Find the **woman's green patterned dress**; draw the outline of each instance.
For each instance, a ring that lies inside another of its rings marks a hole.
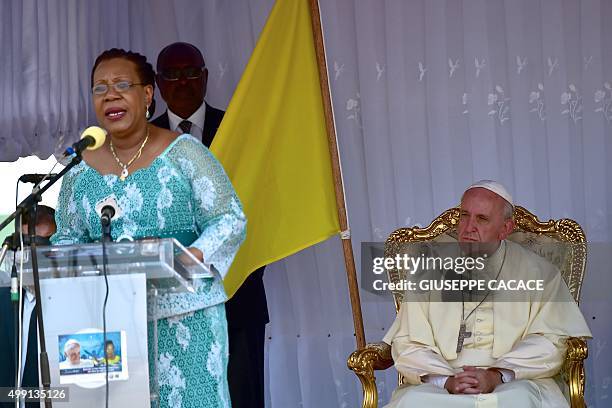
[[[182,134],[147,167],[136,171],[123,181],[114,175],[102,175],[82,161],[64,177],[56,212],[57,232],[51,239],[54,244],[86,243],[99,240],[101,236],[100,218],[95,208],[97,203],[109,197],[114,197],[121,211],[120,216],[113,220],[112,238],[175,237],[184,245],[201,249],[207,262],[213,265],[224,276],[245,236],[246,220],[239,201],[232,186],[221,165],[203,145],[191,135]],[[226,373],[228,353],[227,332],[224,304],[226,297],[221,280],[217,278],[200,283],[195,293],[165,295],[157,298],[154,304],[149,298],[149,361],[151,390],[158,392],[161,407],[230,407]]]

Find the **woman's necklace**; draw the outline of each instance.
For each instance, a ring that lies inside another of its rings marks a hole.
[[[135,155],[129,160],[127,164],[124,164],[118,157],[115,151],[112,140],[110,142],[110,149],[113,156],[122,170],[119,178],[121,181],[125,181],[129,174],[128,168],[141,156],[143,149],[148,141],[149,133],[149,127],[147,126],[146,136],[140,147]]]

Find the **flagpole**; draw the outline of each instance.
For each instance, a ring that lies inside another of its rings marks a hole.
[[[319,73],[319,80],[323,102],[328,142],[331,159],[337,210],[340,227],[342,234],[342,243],[349,290],[357,347],[359,349],[365,348],[365,338],[359,291],[351,240],[348,225],[341,169],[339,159],[335,127],[329,87],[325,52],[318,0],[309,0],[311,21],[313,29],[314,42]]]

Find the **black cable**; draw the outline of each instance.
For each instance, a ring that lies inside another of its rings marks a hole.
[[[104,239],[102,239],[103,272],[105,283],[106,292],[103,307],[103,353],[105,364],[105,407],[108,408],[109,404],[109,364],[108,357],[106,353],[107,332],[106,321],[106,312],[107,304],[109,293],[109,289],[107,271],[107,262],[106,243]]]

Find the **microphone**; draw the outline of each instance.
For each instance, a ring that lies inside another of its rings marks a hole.
[[[16,266],[17,265],[13,265],[11,269],[11,279],[10,293],[11,301],[14,303],[19,301],[19,283]]]
[[[111,220],[114,216],[116,211],[114,207],[111,205],[106,205],[102,208],[101,213],[101,223],[103,227],[110,225]]]
[[[24,174],[17,179],[21,182],[25,183],[29,183],[38,184],[44,180],[53,177],[57,175],[56,173],[52,173],[48,174]]]
[[[95,126],[91,126],[86,129],[82,132],[80,141],[76,142],[70,147],[65,150],[64,156],[69,156],[73,154],[80,154],[84,149],[90,150],[94,150],[100,147],[104,144],[107,132],[103,129],[99,127]]]
[[[107,204],[102,207],[101,212],[102,237],[102,242],[112,242],[111,227],[111,221],[114,216],[116,212],[115,208],[111,204]]]

